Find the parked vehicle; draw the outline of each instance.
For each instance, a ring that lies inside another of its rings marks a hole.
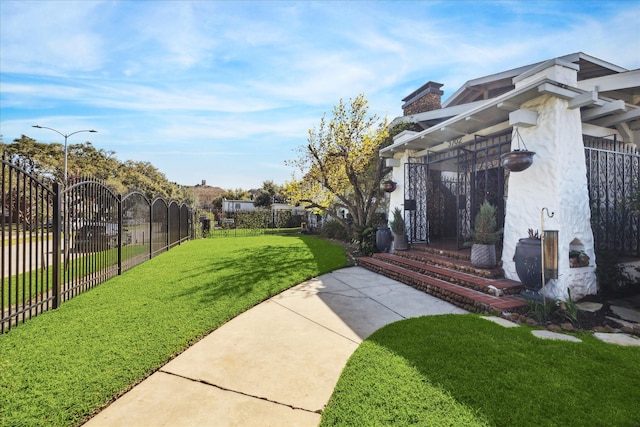
[[[78,252],[90,252],[103,250],[117,247],[118,243],[118,238],[119,228],[117,223],[97,223],[93,224],[87,224],[83,225],[77,230],[74,243],[74,249]],[[131,233],[124,229],[122,239],[122,245],[131,244]]]

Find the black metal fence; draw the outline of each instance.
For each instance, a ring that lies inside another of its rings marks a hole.
[[[640,257],[640,216],[637,211],[637,207],[633,208],[633,203],[637,203],[640,195],[640,153],[635,147],[619,142],[614,138],[597,138],[584,136],[593,233],[597,250],[615,251],[620,256]]]
[[[2,201],[0,265],[2,272],[0,334],[49,309],[55,309],[63,302],[191,238],[194,230],[193,211],[186,204],[157,198],[150,200],[140,192],[133,191],[125,195],[114,194],[103,182],[87,179],[70,182],[65,189],[60,183],[28,173],[24,168],[2,159]]]

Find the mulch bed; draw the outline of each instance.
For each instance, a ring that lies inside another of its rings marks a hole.
[[[572,322],[565,317],[560,310],[556,311],[547,322],[540,322],[530,313],[526,315],[514,313],[507,315],[506,318],[517,323],[524,323],[534,326],[539,326],[555,332],[565,331],[618,332],[622,332],[634,335],[640,337],[640,326],[634,327],[629,327],[615,320],[620,318],[611,309],[611,305],[606,298],[596,295],[589,295],[578,302],[593,302],[603,304],[599,310],[592,312],[579,310],[577,314],[577,320]]]

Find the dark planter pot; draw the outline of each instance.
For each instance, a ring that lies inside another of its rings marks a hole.
[[[395,234],[393,235],[394,243],[394,250],[399,251],[409,250],[408,240],[408,236],[405,234],[399,235]]]
[[[390,252],[392,241],[392,235],[391,231],[389,227],[379,227],[376,232],[376,247],[379,252],[386,253]]]
[[[501,155],[502,166],[513,172],[519,172],[524,170],[528,168],[533,162],[533,157],[536,153],[531,151],[525,150],[515,150],[510,152]]]
[[[537,239],[523,238],[517,243],[514,258],[516,271],[523,285],[529,290],[536,291],[542,289],[542,271],[541,248],[541,240]]]
[[[471,250],[471,254],[470,259],[472,267],[485,268],[492,268],[497,265],[495,245],[473,244]]]

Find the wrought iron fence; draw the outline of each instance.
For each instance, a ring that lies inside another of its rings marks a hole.
[[[633,207],[633,203],[637,203],[640,196],[640,152],[634,147],[617,141],[615,137],[611,138],[597,138],[584,136],[588,183],[591,211],[592,228],[594,235],[596,250],[614,251],[621,256],[640,257],[640,216],[637,211],[638,206]]]
[[[509,150],[511,141],[511,131],[507,130],[488,137],[476,136],[473,141],[461,145],[455,141],[451,143],[451,148],[442,152],[428,153],[422,160],[415,160],[405,165],[405,203],[410,200],[412,209],[409,214],[410,234],[413,241],[454,241],[458,248],[462,248],[464,244],[469,238],[475,217],[485,199],[497,208],[498,227],[502,227],[505,215],[504,197],[507,180],[504,169],[500,161],[501,154]]]
[[[137,190],[124,195],[115,194],[103,183],[88,178],[69,183],[65,189],[60,184],[28,172],[25,168],[2,159],[2,169],[1,268],[2,272],[0,334],[45,311],[56,308],[63,302],[191,238],[194,229],[192,211],[187,205],[158,198],[150,200]]]

